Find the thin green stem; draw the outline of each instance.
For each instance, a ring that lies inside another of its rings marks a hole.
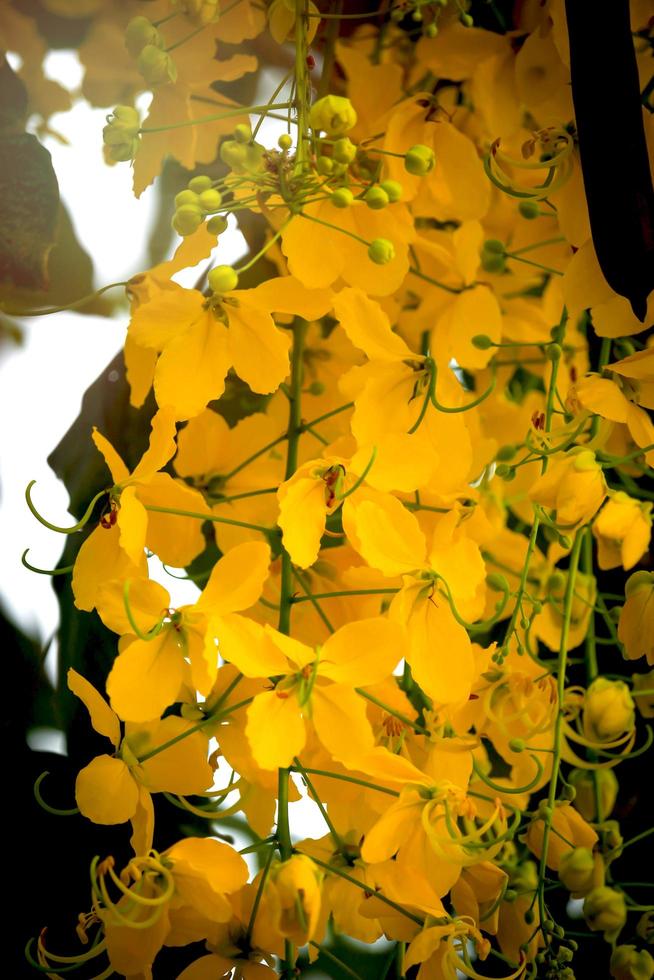
[[[374,783],[344,774],[332,772],[327,770],[309,768],[304,770],[310,774],[351,783],[367,789],[371,789],[390,796],[399,797],[399,793],[394,790],[380,786]]]
[[[178,123],[163,126],[140,128],[139,134],[148,134],[166,131],[201,124],[207,122],[214,122],[243,115],[260,113],[275,109],[286,108],[293,104],[289,102],[285,102],[270,106],[265,105],[238,107],[221,113],[211,115],[197,119],[188,120]]]
[[[219,517],[211,513],[207,514],[198,512],[194,512],[152,505],[145,505],[146,511],[168,514],[185,517],[195,518],[199,520],[225,524],[233,526],[243,527],[258,531],[265,534],[270,534],[273,528],[226,518]]]
[[[306,783],[308,790],[317,806],[328,828],[336,849],[343,854],[345,853],[345,847],[343,842],[328,814],[326,809],[312,783],[308,773],[302,766],[298,758],[296,757],[293,764],[294,771],[298,771]]]
[[[299,596],[293,596],[290,601],[293,604],[309,601],[341,597],[381,595],[395,595],[400,590],[395,588],[383,588],[380,589],[347,590],[323,593],[315,593],[311,595]]]

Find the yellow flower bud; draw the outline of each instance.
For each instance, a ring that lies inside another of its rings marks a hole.
[[[184,14],[200,26],[204,26],[218,19],[220,12],[218,0],[173,0],[174,5]]]
[[[632,675],[633,695],[637,708],[643,718],[654,718],[654,671],[647,672],[649,673]],[[647,693],[638,694],[641,690]]]
[[[220,265],[212,269],[208,274],[208,283],[213,292],[221,294],[235,289],[238,283],[238,274],[231,266],[225,265]]]
[[[568,778],[576,792],[574,803],[575,807],[588,822],[601,822],[609,816],[614,807],[618,791],[618,781],[613,769],[600,769],[593,772],[581,769],[573,769],[570,773]],[[597,814],[595,788],[596,781],[601,813]]]
[[[621,945],[616,947],[612,954],[610,962],[610,974],[616,980],[650,980],[654,974],[654,960],[647,950],[639,950],[633,945]]]
[[[576,896],[585,895],[594,885],[595,860],[590,849],[585,847],[579,847],[563,854],[559,867],[559,877],[564,887]]]
[[[153,86],[170,82],[175,82],[177,77],[177,69],[171,57],[167,52],[152,44],[147,44],[142,49],[137,60],[137,66],[148,85]]]
[[[417,144],[410,148],[405,155],[404,161],[407,172],[416,176],[426,176],[433,168],[435,164],[435,156],[432,149],[423,144]]]
[[[625,658],[631,660],[646,656],[649,665],[654,667],[654,573],[639,570],[630,576],[625,586],[626,601],[621,611],[618,626],[618,638],[623,645]]]
[[[632,731],[635,723],[635,706],[627,685],[621,681],[613,681],[603,677],[597,677],[587,689],[584,701],[583,722],[584,736],[595,742],[611,742],[624,733]]]
[[[597,511],[605,499],[607,488],[602,469],[591,450],[575,447],[556,459],[545,474],[536,479],[529,492],[530,499],[556,512],[557,523],[564,526],[567,532],[572,534],[572,529],[588,521]]]
[[[141,16],[136,16],[130,20],[126,27],[125,36],[125,44],[129,54],[136,59],[146,45],[153,45],[159,48],[163,48],[163,40],[157,29],[154,25],[147,17]]]
[[[593,931],[601,931],[609,941],[617,936],[626,921],[627,913],[625,899],[623,894],[607,886],[601,886],[590,891],[585,899],[583,912],[589,928]]]
[[[199,175],[194,177],[189,182],[187,187],[198,195],[212,187],[212,181],[210,177],[206,175]]]
[[[221,207],[222,201],[222,196],[219,191],[212,188],[202,192],[199,197],[199,202],[202,209],[206,212],[211,212],[216,211]]]
[[[206,224],[207,231],[211,234],[220,236],[227,228],[228,226],[227,218],[223,215],[215,215],[208,220]]]
[[[395,252],[393,244],[389,240],[381,238],[376,238],[370,245],[368,249],[368,256],[374,263],[382,265],[391,261],[395,256]]]
[[[172,224],[175,231],[180,235],[184,237],[194,233],[197,229],[203,223],[204,217],[203,213],[199,207],[191,204],[187,204],[177,209],[173,217]]]
[[[353,193],[347,187],[340,187],[335,190],[329,199],[331,204],[339,208],[344,208],[348,207],[353,203],[354,197]]]
[[[611,492],[609,499],[593,523],[592,529],[598,545],[598,564],[601,569],[608,569],[622,566],[627,570],[633,567],[647,551],[651,535],[652,520],[651,515],[652,504],[635,500],[622,491]]]
[[[341,96],[328,95],[315,102],[311,108],[309,115],[309,123],[313,129],[326,132],[329,137],[340,136],[354,127],[357,121],[357,114],[349,99]]]
[[[322,873],[308,856],[296,854],[271,870],[271,883],[274,889],[275,904],[279,903],[277,912],[275,925],[281,935],[292,940],[297,946],[302,946],[313,938],[319,923],[321,903],[321,891]]]

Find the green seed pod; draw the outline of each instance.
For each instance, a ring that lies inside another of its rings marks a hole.
[[[238,283],[238,274],[231,266],[225,265],[220,265],[211,270],[208,274],[208,282],[210,287],[214,293],[222,294],[235,289]]]

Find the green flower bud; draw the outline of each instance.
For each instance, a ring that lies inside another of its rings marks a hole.
[[[225,265],[220,265],[211,270],[208,274],[208,283],[213,292],[221,294],[228,292],[235,289],[238,283],[238,274],[231,266]]]
[[[612,954],[610,962],[610,975],[615,980],[650,980],[654,974],[654,960],[647,950],[638,950],[634,945],[621,945],[616,947]]]
[[[574,804],[579,813],[589,822],[603,822],[612,812],[618,793],[618,781],[613,769],[600,769],[593,772],[582,769],[573,769],[570,773],[568,779],[575,789],[576,793]],[[601,812],[597,814],[595,791],[595,781],[597,781],[597,790],[600,804]]]
[[[433,22],[426,26],[424,32],[425,36],[429,38],[435,38],[438,33],[437,23]]]
[[[329,137],[340,136],[354,127],[357,121],[357,114],[349,99],[340,96],[328,95],[316,101],[312,106],[309,113],[309,124],[315,131],[325,131]]]
[[[600,886],[589,892],[585,898],[583,910],[584,916],[589,927],[593,931],[602,931],[609,942],[617,936],[626,921],[627,913],[625,899],[623,894],[607,886]]]
[[[536,201],[528,200],[524,200],[519,203],[518,208],[519,214],[524,218],[528,220],[532,220],[538,217],[540,213],[538,204]]]
[[[495,469],[495,475],[499,478],[507,482],[512,481],[516,476],[516,472],[515,468],[505,463],[499,463]]]
[[[250,126],[244,122],[236,126],[233,134],[235,140],[239,143],[249,143],[252,138],[252,132]]]
[[[206,175],[198,175],[191,179],[188,184],[188,188],[193,191],[198,195],[207,190],[211,189],[212,185],[212,181],[210,177]]]
[[[177,209],[172,220],[172,225],[175,231],[180,235],[184,237],[194,233],[204,221],[204,215],[199,207],[188,204]]]
[[[348,207],[353,203],[354,197],[353,193],[346,187],[336,188],[329,200],[335,207],[342,208]]]
[[[564,853],[561,858],[558,871],[560,879],[565,888],[579,896],[584,894],[592,888],[595,866],[595,860],[590,849],[583,847],[578,847]]]
[[[330,157],[324,156],[319,156],[316,163],[318,172],[322,175],[330,175],[334,169],[334,161]]]
[[[546,355],[550,361],[554,362],[559,360],[563,352],[561,346],[557,343],[551,343],[546,348]]]
[[[500,240],[494,239],[486,239],[482,246],[482,251],[492,254],[497,254],[504,255],[506,250],[504,245]]]
[[[208,220],[206,224],[207,231],[211,234],[219,236],[227,229],[228,225],[227,218],[223,215],[215,215]]]
[[[406,171],[416,176],[426,176],[432,170],[435,165],[435,156],[432,149],[423,144],[416,144],[407,151],[404,158],[404,163]]]
[[[278,139],[278,146],[282,151],[287,151],[292,148],[293,142],[292,137],[288,134],[281,134]]]
[[[199,200],[199,195],[192,190],[186,189],[175,195],[174,201],[176,208],[180,208],[185,205],[189,205],[198,208],[200,207]]]
[[[403,193],[403,188],[400,182],[393,180],[385,180],[380,185],[387,195],[390,202],[395,202],[401,200]]]
[[[152,44],[147,44],[142,49],[137,60],[137,66],[139,71],[150,86],[155,86],[169,82],[175,82],[177,78],[177,69],[174,62],[168,53]]]
[[[635,705],[628,687],[624,682],[610,680],[604,677],[597,677],[587,689],[584,701],[583,722],[583,731],[586,738],[595,742],[608,742],[618,738],[624,733],[631,732],[635,724]]]
[[[376,210],[381,209],[387,206],[389,202],[388,196],[381,186],[374,186],[369,188],[364,197],[365,202],[369,208]]]
[[[241,174],[245,173],[244,166],[246,159],[247,151],[245,146],[233,140],[225,140],[221,144],[219,153],[221,160],[237,174]]]
[[[548,804],[547,800],[541,800],[538,806],[537,813],[538,818],[544,822],[549,823],[553,816],[553,808]]]
[[[313,381],[307,389],[307,393],[315,396],[319,396],[325,393],[325,384],[319,381]]]
[[[500,447],[496,455],[496,459],[499,461],[511,461],[517,454],[517,447],[511,444],[507,444]]]
[[[199,197],[199,201],[200,205],[205,212],[210,212],[217,211],[220,207],[222,203],[222,195],[215,189],[211,188],[202,192]]]
[[[459,19],[462,25],[468,28],[474,26],[474,21],[471,15],[465,13],[461,13]]]
[[[159,48],[163,48],[163,40],[157,29],[154,25],[147,17],[141,16],[136,16],[128,22],[125,32],[125,44],[129,53],[133,58],[137,58],[146,45],[153,45]]]
[[[506,578],[502,573],[492,572],[486,576],[486,584],[492,591],[499,592],[506,592],[510,589]]]
[[[520,753],[524,751],[526,746],[524,739],[520,738],[512,738],[508,744],[511,751],[516,753]]]
[[[350,141],[348,137],[343,137],[336,141],[333,147],[333,156],[336,161],[342,164],[349,164],[355,159],[357,151],[356,145]]]
[[[484,271],[491,274],[500,274],[506,271],[506,260],[504,256],[497,254],[482,252],[481,255],[481,266]]]
[[[487,334],[477,334],[472,337],[471,342],[476,349],[483,350],[487,350],[495,346],[493,341]]]
[[[107,124],[103,129],[103,140],[108,149],[108,157],[115,162],[123,162],[133,159],[140,143],[140,118],[137,110],[130,106],[117,106],[107,118]]]
[[[368,249],[368,257],[376,264],[383,265],[393,260],[395,253],[393,243],[387,239],[382,238],[378,238],[373,240]]]

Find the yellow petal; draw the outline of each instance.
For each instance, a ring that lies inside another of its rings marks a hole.
[[[330,311],[332,304],[332,292],[325,289],[309,289],[293,276],[284,276],[265,281],[252,290],[243,290],[233,295],[245,298],[247,302],[257,306],[264,310],[299,316],[308,321],[314,321],[319,319]]]
[[[202,517],[189,517],[152,511],[148,511],[148,523],[146,539],[146,546],[159,557],[163,563],[176,568],[184,567],[205,549],[206,544],[202,529]],[[183,483],[174,479],[168,473],[157,473],[145,483],[138,484],[138,498],[146,509],[150,506],[169,508],[201,515],[210,513],[202,494]]]
[[[412,357],[412,353],[402,338],[393,332],[388,317],[380,305],[365,294],[360,288],[346,288],[334,296],[334,316],[339,320],[352,343],[364,351],[369,359],[395,360]]]
[[[352,508],[344,516],[344,525],[351,542],[357,541],[355,546],[369,565],[380,570],[386,576],[393,577],[420,568],[425,561],[426,543],[423,534],[415,517],[394,496],[378,494],[374,502],[366,500]]]
[[[284,546],[294,563],[302,568],[307,568],[315,562],[319,554],[321,538],[324,533],[327,511],[325,483],[319,478],[302,477],[291,480],[280,486],[278,493],[280,512],[278,523],[282,530]]]
[[[196,610],[222,615],[248,609],[258,600],[269,573],[270,557],[270,548],[265,542],[253,541],[237,545],[219,560],[212,570],[210,577],[195,606]]]
[[[220,397],[224,390],[224,379],[232,363],[229,352],[227,330],[209,311],[202,311],[196,322],[184,334],[168,344],[158,360],[155,372],[154,387],[158,406],[171,406],[178,420],[190,418],[200,413],[212,400]]]
[[[378,683],[387,678],[405,654],[406,633],[400,625],[380,616],[348,623],[335,632],[322,647],[318,671],[319,676],[326,677],[338,684],[348,684],[352,686],[365,686]]]
[[[128,334],[125,340],[124,349],[125,371],[130,390],[130,404],[138,409],[142,406],[152,386],[157,358],[157,353],[154,349],[141,346],[135,342],[132,336]]]
[[[132,835],[130,839],[130,844],[135,854],[140,855],[147,854],[153,846],[154,824],[154,806],[150,792],[141,785],[139,789],[139,799],[135,814],[131,817]]]
[[[149,641],[135,640],[118,656],[107,679],[107,690],[112,707],[123,720],[139,722],[159,718],[165,709],[177,700],[184,675],[184,652],[181,634],[169,625],[154,639]]]
[[[92,433],[92,439],[97,449],[101,452],[110,471],[114,484],[119,484],[128,478],[129,472],[123,461],[119,455],[108,440],[94,427]]]
[[[305,723],[296,697],[287,691],[280,692],[270,691],[257,695],[247,711],[246,734],[256,763],[263,769],[269,770],[290,766],[295,758],[303,749],[306,739]]]
[[[146,534],[148,522],[148,516],[143,505],[136,497],[136,487],[129,486],[121,492],[117,521],[120,536],[119,538],[120,546],[134,564],[138,564],[144,553]]]
[[[312,663],[315,658],[315,654],[314,649],[301,642],[274,629],[268,623],[265,627],[266,634],[272,642],[286,657],[289,662],[296,668],[300,668]]]
[[[204,309],[204,298],[199,291],[187,289],[168,281],[163,288],[152,288],[147,301],[139,304],[133,314],[128,330],[128,334],[134,342],[141,346],[161,350],[188,330],[195,322],[206,317]]]
[[[266,677],[288,673],[288,663],[285,656],[271,641],[260,624],[240,615],[232,614],[212,619],[211,627],[218,639],[220,655],[229,662],[234,664],[246,677]]]
[[[175,844],[164,853],[173,863],[173,874],[181,896],[191,904],[197,906],[197,896],[194,896],[192,878],[201,879],[215,894],[228,894],[241,888],[247,881],[249,876],[248,867],[244,859],[230,846],[211,838],[187,837]]]
[[[479,333],[488,335],[493,342],[500,342],[502,335],[502,320],[499,305],[494,293],[487,286],[478,285],[459,294],[438,323],[435,331],[437,338],[442,331],[446,334],[451,355],[463,367],[471,369],[481,369],[487,365],[494,353],[493,349],[479,350],[472,345],[472,338]]]
[[[153,749],[185,734],[183,738],[140,765],[138,771],[140,781],[152,792],[168,792],[183,795],[201,794],[210,787],[213,781],[213,771],[208,761],[208,737],[201,731],[190,732],[195,723],[177,716],[168,716],[160,721],[148,724],[130,724],[126,726],[126,739],[137,757],[141,757]]]
[[[591,375],[580,380],[575,386],[575,392],[580,404],[587,410],[615,422],[626,422],[629,403],[617,384],[612,380]]]
[[[139,790],[126,765],[122,760],[106,755],[102,755],[93,759],[78,775],[76,782],[76,800],[81,813],[94,823],[110,825],[124,823],[132,817],[137,808],[139,797]]]
[[[420,828],[421,812],[425,802],[415,795],[410,795],[405,799],[400,799],[391,805],[377,822],[366,834],[361,851],[362,859],[368,863],[374,863],[383,861],[393,856],[407,838],[418,832]]]
[[[229,332],[229,351],[235,371],[249,386],[255,392],[265,394],[275,391],[289,372],[289,359],[288,355],[291,339],[290,335],[276,327],[270,314],[239,299],[239,306],[228,306]]]
[[[437,593],[433,597],[419,596],[416,600],[414,591],[405,589],[393,601],[390,612],[392,618],[406,623],[409,636],[409,653],[407,657],[416,681],[428,696],[439,704],[448,704],[468,700],[474,677],[474,661],[470,639],[466,631],[455,619],[445,599]]]
[[[94,608],[98,599],[100,588],[107,582],[114,579],[139,578],[147,575],[147,563],[144,553],[138,565],[134,564],[120,547],[119,540],[120,530],[116,524],[110,528],[105,528],[99,525],[83,543],[77,556],[72,577],[72,585],[76,608],[90,611]]]
[[[434,140],[433,147],[436,158],[436,165],[425,181],[425,188],[433,200],[433,216],[440,220],[452,220],[481,219],[487,212],[490,202],[490,183],[487,179],[475,145],[472,140],[450,123],[439,120],[434,127]]]
[[[67,683],[70,690],[83,702],[89,713],[94,730],[110,739],[113,745],[117,748],[120,742],[121,736],[119,719],[104,699],[88,680],[72,668],[68,669],[67,676]]]
[[[130,581],[128,593],[129,604],[133,619],[141,632],[146,632],[154,627],[170,604],[170,596],[166,589],[158,583],[149,579],[139,578]],[[130,634],[134,632],[126,613],[124,593],[124,580],[115,580],[101,586],[98,591],[97,610],[100,617],[107,628],[120,635]]]
[[[178,438],[178,450],[174,465],[176,473],[181,477],[203,477],[218,471],[217,466],[222,462],[221,451],[229,441],[229,426],[223,417],[210,409],[207,409],[195,417],[180,431]]]
[[[148,448],[133,472],[132,479],[141,481],[148,478],[158,471],[162,469],[175,453],[176,449],[175,437],[176,433],[176,423],[174,413],[168,408],[160,408],[154,416],[151,423],[151,431]]]
[[[357,761],[373,749],[375,739],[367,714],[366,701],[351,688],[338,684],[315,685],[311,696],[312,718],[319,739],[333,758],[351,768],[357,768]]]

